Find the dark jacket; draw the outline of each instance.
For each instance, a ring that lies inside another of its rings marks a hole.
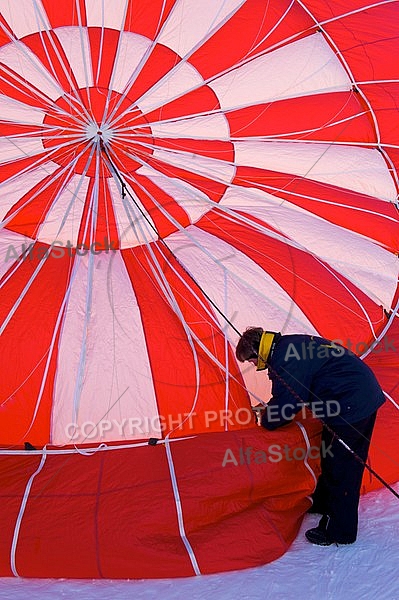
[[[311,409],[314,415],[329,425],[358,422],[374,413],[385,401],[384,395],[371,369],[357,356],[345,348],[326,339],[308,335],[282,335],[277,341],[267,362],[269,377],[272,382],[272,396],[262,417],[262,424],[266,429],[273,430],[291,421],[298,412],[302,410],[305,416],[306,411],[303,407],[303,401]]]

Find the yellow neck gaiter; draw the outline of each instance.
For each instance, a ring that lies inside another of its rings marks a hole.
[[[270,352],[273,342],[275,335],[275,333],[264,331],[262,335],[259,347],[257,367],[256,371],[260,371],[266,369],[266,365]]]

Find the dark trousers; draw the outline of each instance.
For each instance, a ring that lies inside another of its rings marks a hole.
[[[356,540],[358,524],[358,506],[364,465],[353,456],[327,429],[323,427],[322,439],[325,450],[331,445],[330,452],[322,451],[321,462],[321,473],[313,497],[313,510],[319,512],[324,515],[318,526],[325,528],[329,540],[339,543],[352,543]],[[376,418],[376,412],[370,416],[356,423],[350,424],[342,424],[331,426],[335,433],[365,462],[367,458],[370,442]]]

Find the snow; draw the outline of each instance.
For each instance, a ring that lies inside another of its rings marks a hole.
[[[399,500],[385,488],[368,494],[361,498],[359,513],[360,522],[358,539],[355,545],[320,547],[309,544],[304,537],[305,530],[316,525],[319,517],[315,515],[306,515],[297,539],[286,554],[278,560],[258,568],[207,576],[177,579],[125,581],[107,580],[61,580],[0,578],[0,600],[48,600],[77,597],[81,600],[147,600],[159,597],[168,600],[204,600],[210,598],[217,600],[348,600],[368,600],[376,597],[380,600],[394,600],[399,597],[399,575],[396,568],[399,563]],[[393,488],[399,492],[399,482]]]

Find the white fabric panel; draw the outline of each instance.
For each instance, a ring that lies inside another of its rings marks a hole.
[[[30,49],[21,42],[19,43],[10,43],[0,48],[0,62],[7,66],[18,74],[38,90],[49,97],[50,99],[55,100],[64,94],[62,88],[58,85],[56,81]]]
[[[235,166],[228,162],[195,154],[178,152],[171,150],[165,150],[155,149],[153,153],[154,158],[162,161],[167,164],[174,165],[195,173],[222,183],[230,183],[234,177],[235,173]]]
[[[158,239],[157,234],[137,208],[134,205],[132,200],[128,195],[122,200],[120,189],[113,178],[109,178],[108,183],[114,210],[121,248],[126,248],[133,247],[153,241]],[[135,200],[145,215],[149,222],[153,224],[152,220],[136,196]]]
[[[24,249],[23,244],[26,250],[29,246],[35,242],[32,239],[4,228],[0,228],[0,278],[16,263],[15,254],[20,255],[22,254]]]
[[[330,265],[338,272],[342,274],[376,302],[389,308],[396,290],[399,268],[397,257],[373,242],[349,230],[344,229],[285,201],[282,205],[279,199],[261,191],[241,188],[240,190],[229,188],[219,204],[236,211],[241,211],[268,224],[293,240],[303,248]],[[355,210],[352,217],[356,219],[357,212]]]
[[[105,0],[85,0],[87,20],[88,27],[103,27],[115,29],[119,31],[123,26],[128,0],[115,0],[109,1]]]
[[[156,173],[154,170],[147,167],[142,167],[136,173],[145,176],[153,182],[166,193],[176,200],[176,201],[185,211],[188,215],[192,223],[196,222],[197,220],[212,208],[213,204],[211,200],[201,191],[183,181],[166,176],[160,173]],[[167,205],[164,210],[168,211]]]
[[[134,73],[139,64],[152,42],[146,37],[130,32],[122,32],[119,43],[119,51],[115,59],[114,70],[112,77],[112,89],[122,94],[130,78]]]
[[[21,174],[11,178],[0,184],[0,220],[2,220],[8,212],[11,207],[15,204],[37,184],[60,167],[58,165],[50,161],[44,165],[30,170],[26,173]],[[2,145],[8,140],[2,140],[0,143],[0,155],[2,155]]]
[[[242,165],[262,168],[305,177],[314,180],[362,193],[387,201],[392,201],[396,199],[396,191],[393,179],[390,175],[383,157],[378,150],[350,146],[327,144],[313,144],[289,142],[274,142],[248,141],[234,143],[236,165]]]
[[[50,29],[50,25],[43,7],[41,0],[17,0],[19,2],[7,0],[0,0],[0,12],[18,39],[24,36],[43,30]]]
[[[187,54],[206,38],[227,18],[231,16],[244,4],[244,0],[223,0],[223,2],[215,2],[215,0],[178,0],[166,21],[157,41],[167,46],[176,52],[179,56],[183,57]]]
[[[193,226],[189,226],[186,233],[174,233],[165,240],[179,260],[217,306],[221,308],[229,319],[240,332],[251,326],[262,326],[266,329],[281,331],[286,334],[301,332],[312,334],[318,334],[313,326],[288,294],[266,273],[253,261],[243,253],[216,237]],[[263,377],[259,386],[259,374],[255,376],[255,369],[250,365],[243,365],[242,370],[247,389],[262,399],[268,398]],[[236,344],[238,340],[233,330],[227,326],[225,320],[217,313],[220,326],[227,334],[231,343]],[[205,251],[200,251],[198,245],[203,247]]]
[[[90,179],[81,175],[74,175],[63,188],[47,214],[46,218],[39,231],[38,235],[38,239],[43,242],[50,244],[59,241],[66,245],[69,241],[74,247],[77,244],[79,231]]]
[[[89,87],[93,86],[93,78],[91,60],[91,52],[87,28],[82,28],[69,26],[56,28],[55,32],[61,44],[77,82],[79,88]]]
[[[52,418],[52,443],[61,444],[70,442],[70,436],[74,433],[73,422],[78,425],[76,442],[86,442],[161,437],[156,430],[158,413],[139,307],[120,253],[102,253],[94,256],[93,280],[89,281],[88,256],[80,258],[76,277],[73,281],[60,340]],[[79,364],[84,364],[81,393],[76,396],[77,414],[74,409],[75,385],[79,378]],[[85,340],[85,324],[87,288],[91,286],[92,300]],[[84,343],[85,361],[80,353]],[[118,302],[112,302],[112,298],[116,298]]]
[[[230,132],[228,122],[225,116],[220,114],[206,115],[195,117],[180,118],[175,120],[156,123],[150,123],[152,132],[155,137],[168,138],[184,138],[210,140],[216,139],[219,140],[230,140]]]
[[[252,105],[261,102],[273,101],[305,95],[335,91],[351,90],[351,83],[341,64],[321,35],[317,33],[292,43],[255,59],[225,74],[208,84],[215,92],[223,109],[235,108]]]
[[[151,88],[137,101],[137,105],[143,113],[149,112],[188,92],[189,90],[200,87],[203,83],[203,79],[196,69],[192,65],[181,62],[161,79]]]
[[[2,120],[14,123],[21,123],[33,125],[38,125],[42,124],[45,116],[45,113],[39,109],[28,105],[0,94],[0,114]],[[14,141],[18,143],[18,139]]]
[[[13,138],[11,135],[8,139],[4,137],[0,138],[0,164],[24,158],[31,157],[44,152],[44,147],[40,138],[30,137],[23,137]]]

